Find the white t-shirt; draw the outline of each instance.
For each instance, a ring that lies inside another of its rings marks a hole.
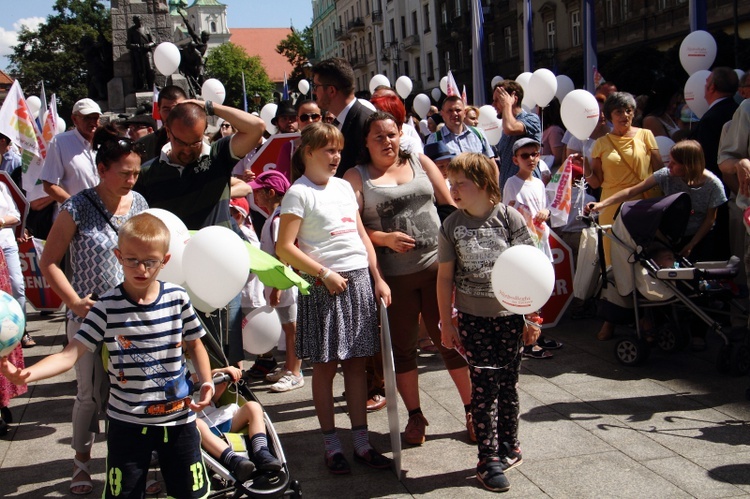
[[[261,232],[260,249],[272,256],[277,257],[275,246],[278,236],[280,221],[280,213],[281,207],[279,206],[274,211],[266,220]],[[277,307],[287,307],[296,303],[297,295],[297,287],[293,285],[290,289],[284,290],[280,293],[280,300]],[[266,301],[270,303],[270,295],[273,288],[266,286],[264,292]]]
[[[291,214],[303,219],[297,238],[299,248],[307,255],[320,264],[336,272],[344,272],[368,268],[366,249],[357,229],[358,206],[353,190],[348,182],[332,176],[326,185],[319,186],[310,181],[306,176],[302,176],[291,187],[284,196],[281,206],[281,215]]]
[[[250,272],[246,284],[241,291],[241,306],[243,309],[248,308],[258,308],[266,305],[266,301],[264,297],[264,285],[255,273]],[[253,228],[242,224],[239,228],[254,247],[260,248],[260,243]]]
[[[539,211],[547,208],[547,202],[544,183],[539,179],[532,176],[526,182],[516,175],[511,177],[507,180],[503,190],[503,203],[513,207],[523,215],[536,246],[544,252],[551,260],[552,256],[549,241],[549,227],[546,223],[534,224],[533,219]]]
[[[12,217],[20,219],[20,214],[6,184],[0,181],[0,217]],[[14,229],[13,227],[7,227],[0,230],[0,247],[5,248],[12,248],[17,246]]]
[[[51,143],[39,179],[61,187],[72,196],[88,188],[95,187],[100,182],[95,162],[95,154],[91,145],[76,129],[55,136]]]
[[[411,154],[424,154],[424,146],[421,137],[415,128],[411,125],[406,123],[402,125],[402,134],[400,143],[401,145],[401,149]]]

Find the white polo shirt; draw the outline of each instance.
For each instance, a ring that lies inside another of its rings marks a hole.
[[[72,196],[87,188],[95,187],[100,182],[95,161],[95,154],[90,143],[75,129],[55,136],[50,144],[39,179],[59,186]]]

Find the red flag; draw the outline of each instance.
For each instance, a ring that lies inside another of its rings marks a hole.
[[[154,83],[153,90],[152,112],[152,116],[157,122],[157,124],[160,128],[162,125],[161,118],[158,107],[158,101],[159,93],[158,89]]]

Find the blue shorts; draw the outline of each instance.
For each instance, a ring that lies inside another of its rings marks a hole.
[[[209,492],[209,479],[203,461],[200,449],[200,435],[195,422],[172,426],[154,426],[140,425],[109,419],[107,440],[108,450],[104,498],[144,497],[148,472],[154,449],[158,452],[161,470],[168,496],[173,497],[196,499],[206,497]]]

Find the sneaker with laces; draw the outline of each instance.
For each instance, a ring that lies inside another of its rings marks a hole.
[[[504,492],[510,489],[510,484],[503,470],[502,464],[497,456],[491,456],[480,461],[477,467],[476,477],[483,486],[488,490],[495,492]]]
[[[262,357],[258,356],[253,366],[248,370],[246,372],[247,375],[253,378],[263,378],[267,375],[277,367],[277,361],[272,357]]]
[[[270,387],[270,391],[278,393],[282,392],[286,392],[297,389],[303,387],[305,383],[302,374],[296,376],[290,372],[286,372],[288,373],[282,377],[274,384]]]
[[[425,417],[420,413],[410,416],[404,432],[404,441],[410,445],[422,445],[425,441],[426,428],[429,424]]]
[[[521,454],[520,446],[516,442],[513,446],[507,442],[502,443],[506,449],[506,455],[500,457],[500,461],[503,467],[503,471],[507,471],[516,467],[523,463],[522,452]]]
[[[264,377],[266,382],[275,383],[279,381],[282,377],[291,373],[282,367],[277,367]]]
[[[252,455],[252,461],[257,469],[263,471],[279,471],[282,467],[281,461],[273,455],[267,447],[262,447]]]

